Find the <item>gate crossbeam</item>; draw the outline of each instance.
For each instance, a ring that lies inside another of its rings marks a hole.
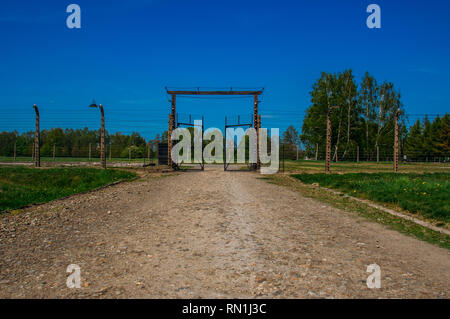
[[[230,90],[222,91],[212,91],[190,90],[166,90],[167,94],[174,95],[249,95],[247,96],[261,95],[263,94],[263,90],[259,90],[237,91]]]

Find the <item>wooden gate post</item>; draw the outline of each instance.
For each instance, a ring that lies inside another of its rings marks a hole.
[[[331,143],[331,122],[330,117],[331,109],[329,108],[327,115],[326,135],[326,151],[325,168],[325,172],[328,173],[330,172],[330,163]]]
[[[172,133],[175,128],[176,114],[176,94],[171,94],[171,113],[169,116],[168,140],[168,163],[169,167],[173,167],[172,159],[171,156],[172,148],[173,146],[171,138]]]
[[[102,104],[99,104],[99,106],[101,113],[101,128],[100,145],[101,161],[101,165],[103,169],[106,169],[106,159],[105,140],[105,123],[104,110]]]
[[[326,144],[326,151],[325,168],[325,172],[328,173],[330,172],[331,149],[331,135],[332,131],[331,126],[331,120],[330,116],[333,109],[338,108],[338,106],[334,105],[336,106],[330,106],[328,109],[327,115],[327,119]],[[336,149],[336,159],[337,157],[337,147]]]
[[[173,115],[171,114],[169,114],[169,120],[168,137],[168,163],[169,167],[172,167],[172,160],[171,156],[172,148],[172,139],[171,139],[173,128]]]
[[[398,172],[398,167],[399,147],[399,125],[398,125],[400,110],[397,110],[395,114],[395,127],[394,146],[394,153],[393,166],[394,172]]]
[[[259,126],[258,107],[258,96],[256,93],[254,96],[254,120],[253,118],[254,123],[254,127],[256,131],[257,139],[257,148],[256,146],[257,155],[256,160],[257,158],[257,162],[255,165],[255,169],[258,170],[260,169],[260,165],[259,146]]]
[[[35,105],[33,105],[34,111],[35,109],[36,119],[35,135],[34,150],[34,166],[36,167],[40,167],[40,117],[38,107]]]
[[[259,171],[261,166],[260,153],[259,155],[260,149],[259,145],[260,141],[260,138],[259,131],[261,127],[261,115],[258,115],[258,128],[257,141],[258,145],[257,150],[258,154],[257,155],[257,168]]]
[[[106,159],[105,138],[105,126],[104,109],[102,105],[102,104],[97,105],[94,99],[93,103],[88,107],[98,108],[97,107],[100,109],[101,115],[101,119],[100,140],[100,149],[101,167],[106,170]],[[89,162],[91,159],[91,143],[89,143]]]
[[[172,94],[171,99],[171,105],[172,123],[172,131],[175,127],[176,105],[176,94]]]

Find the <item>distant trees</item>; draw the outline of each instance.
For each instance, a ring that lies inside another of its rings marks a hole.
[[[307,109],[302,128],[301,140],[306,149],[306,153],[312,157],[318,144],[322,153],[325,148],[326,140],[326,120],[328,108],[332,106],[339,106],[331,113],[332,133],[332,159],[337,160],[354,158],[358,147],[360,148],[361,159],[374,159],[377,148],[381,148],[385,156],[392,156],[394,135],[394,121],[395,112],[400,108],[400,130],[404,135],[404,112],[399,93],[394,87],[393,83],[383,82],[380,86],[372,75],[366,73],[359,85],[355,80],[351,69],[338,73],[322,73],[320,78],[314,83],[311,93],[311,106]]]
[[[332,160],[344,160],[355,159],[358,148],[361,160],[376,160],[378,151],[381,159],[392,159],[393,153],[394,133],[395,125],[394,120],[396,111],[400,109],[399,126],[401,154],[406,155],[407,159],[425,161],[435,157],[450,158],[449,142],[450,134],[450,114],[435,118],[432,122],[425,116],[423,120],[417,120],[409,129],[405,123],[406,117],[401,100],[401,95],[390,81],[379,84],[375,78],[366,72],[359,84],[355,82],[351,69],[340,73],[322,73],[320,78],[314,84],[310,93],[311,99],[311,105],[307,110],[303,122],[300,138],[305,148],[307,156],[314,158],[317,146],[319,146],[319,158],[323,158],[326,144],[326,120],[328,108],[332,106],[339,106],[331,112],[332,134]]]
[[[53,128],[53,129],[41,131],[41,156],[46,157],[51,157],[55,147],[57,157],[88,157],[90,152],[92,157],[100,157],[100,138],[98,130],[80,129],[71,129]],[[130,154],[130,150],[132,158],[139,157],[146,157],[148,154],[147,144],[155,145],[155,140],[151,140],[147,143],[145,139],[138,133],[134,132],[130,135],[125,135],[118,132],[114,134],[106,134],[105,144],[107,156],[118,157],[127,158]],[[20,134],[17,131],[13,132],[0,132],[0,156],[14,156],[14,144],[16,144],[16,155],[19,157],[32,156],[32,152],[34,140],[34,132],[27,132]],[[154,156],[157,147],[150,147],[150,155]]]
[[[427,161],[429,159],[437,157],[450,157],[450,147],[449,143],[450,139],[450,114],[446,114],[442,117],[437,116],[432,123],[426,116],[423,121],[417,120],[415,123],[410,129],[406,138],[405,149],[405,154],[409,160]]]
[[[283,132],[281,142],[283,144],[284,150],[284,157],[290,159],[296,159],[297,157],[297,147],[298,149],[300,145],[300,138],[299,134],[295,128],[291,125]]]
[[[360,141],[362,150],[366,153],[366,158],[370,160],[374,158],[375,154],[375,150],[372,146],[376,144],[376,136],[378,132],[377,117],[378,110],[377,109],[379,98],[379,88],[376,79],[367,72],[366,72],[362,80],[358,94],[358,102],[361,108],[363,122],[364,138]]]

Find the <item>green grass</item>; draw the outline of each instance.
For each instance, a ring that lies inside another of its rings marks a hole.
[[[59,198],[82,192],[88,191],[120,180],[128,180],[136,177],[135,173],[109,169],[103,170],[91,168],[63,168],[39,169],[20,167],[0,167],[0,211],[16,209],[27,205],[47,202]]]
[[[374,162],[334,162],[330,163],[331,173],[362,173],[364,172],[369,173],[384,172],[388,173],[393,171],[393,162],[382,162],[378,163]],[[406,173],[421,173],[444,172],[450,172],[450,163],[428,163],[399,163],[399,171]],[[325,166],[324,161],[302,160],[297,161],[293,160],[285,160],[285,171],[295,173],[320,173],[324,172]],[[280,164],[280,172],[282,169],[282,161]]]
[[[427,218],[435,219],[439,221],[446,222],[450,222],[450,173],[432,173],[418,174],[410,173],[406,174],[384,173],[376,173],[372,174],[364,173],[350,173],[348,174],[294,174],[292,176],[307,184],[317,183],[321,186],[339,190],[345,193],[356,197],[363,198],[383,203],[388,203],[393,204],[411,213],[417,213]]]

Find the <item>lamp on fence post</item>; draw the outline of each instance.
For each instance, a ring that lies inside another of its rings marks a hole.
[[[106,160],[104,143],[105,139],[105,129],[104,110],[102,104],[97,105],[94,99],[93,103],[88,107],[92,107],[99,108],[101,113],[101,136],[100,145],[101,161],[101,165],[103,169],[106,169]]]

